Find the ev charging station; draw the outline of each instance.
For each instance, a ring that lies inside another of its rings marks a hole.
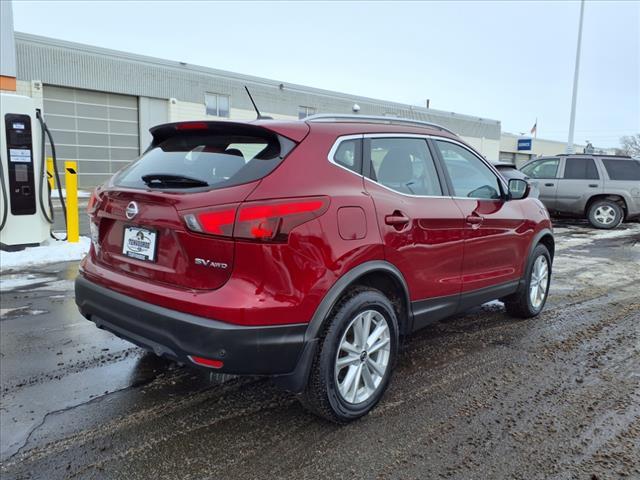
[[[56,166],[55,147],[52,136],[33,98],[16,94],[16,66],[12,6],[11,1],[0,0],[0,104],[0,250],[20,250],[28,246],[38,245],[50,237],[57,239],[50,230],[53,220],[53,210],[51,200],[51,186],[45,177],[47,173],[44,143],[47,135],[51,147],[53,172],[60,190],[61,184]],[[67,218],[65,204],[62,194],[59,195],[66,223]]]
[[[29,97],[8,93],[0,93],[1,122],[0,136],[0,247],[4,250],[18,250],[28,246],[38,245],[49,237],[52,213],[50,209],[48,183],[43,181],[46,171],[43,167],[44,162],[38,158],[43,150],[42,146],[43,136],[38,134],[42,128],[36,116],[36,110],[33,100]]]

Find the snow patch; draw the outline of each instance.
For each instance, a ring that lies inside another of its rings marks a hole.
[[[0,279],[0,292],[4,292],[35,284],[56,280],[56,277],[29,275],[25,276],[21,274],[12,274],[10,275],[3,275]]]
[[[78,190],[78,198],[90,198],[91,194],[91,192],[82,190]],[[59,199],[59,196],[58,189],[52,189],[51,194],[52,198],[57,199]],[[66,190],[65,189],[61,189],[62,194],[65,199],[67,198]]]
[[[88,253],[91,242],[88,237],[80,237],[80,241],[76,243],[57,241],[50,239],[46,241],[40,246],[27,248],[21,251],[15,252],[10,252],[0,251],[0,272],[16,269],[29,266],[70,261],[77,261],[81,259]]]
[[[5,318],[9,316],[41,315],[42,314],[48,313],[46,310],[32,309],[31,310],[28,305],[20,307],[12,308],[8,308],[0,309],[0,318]]]
[[[603,231],[592,236],[592,238],[599,239],[616,238],[636,234],[640,234],[640,225],[633,225],[626,229],[611,230]]]
[[[74,280],[60,280],[53,282],[49,283],[36,287],[35,290],[52,291],[57,291],[62,292],[73,291],[74,287]]]
[[[568,234],[580,235],[568,238],[561,234],[557,236],[557,250],[561,251],[570,248],[587,245],[596,240],[610,239],[631,236],[640,236],[640,224],[625,224],[625,228],[620,228],[612,230],[599,230],[586,228],[579,230],[574,230]],[[555,229],[554,232],[557,233],[559,229]]]
[[[8,315],[14,312],[25,310],[26,310],[30,307],[27,305],[24,306],[12,308],[0,308],[0,318],[3,318]]]
[[[490,306],[497,306],[502,307],[504,306],[504,302],[497,300],[493,300],[491,301],[486,303],[483,305]]]

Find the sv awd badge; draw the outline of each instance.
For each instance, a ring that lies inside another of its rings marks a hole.
[[[226,269],[228,268],[228,264],[227,263],[217,262],[211,260],[199,258],[195,257],[195,264],[197,265],[214,268],[222,269]]]

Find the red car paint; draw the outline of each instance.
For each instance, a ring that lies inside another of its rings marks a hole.
[[[91,221],[97,225],[98,239],[81,265],[81,274],[92,282],[137,299],[170,309],[236,325],[260,326],[309,323],[323,298],[338,279],[357,266],[372,260],[384,260],[395,266],[405,278],[411,302],[456,295],[520,279],[535,235],[551,226],[546,210],[537,200],[528,198],[517,201],[461,198],[451,196],[423,197],[403,195],[329,161],[328,154],[340,136],[375,134],[419,135],[465,143],[455,136],[435,128],[352,122],[290,122],[261,121],[250,124],[284,136],[297,144],[280,165],[264,178],[232,187],[192,193],[123,188],[109,184],[99,189],[90,213]],[[223,210],[241,212],[243,208],[263,208],[281,199],[302,202],[310,198],[325,198],[327,204],[318,213],[292,229],[284,241],[237,238],[230,236],[212,236],[190,230],[185,223],[185,214]],[[128,224],[156,230],[158,237],[156,261],[152,263],[122,256],[123,229]],[[132,200],[141,207],[136,218],[127,221],[125,209]],[[211,268],[193,263],[199,257],[224,264],[227,268]],[[192,129],[206,129],[209,122],[197,122]]]

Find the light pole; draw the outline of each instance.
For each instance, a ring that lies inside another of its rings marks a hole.
[[[583,19],[585,0],[581,0],[578,36],[574,76],[572,100],[570,120],[569,133],[567,145],[566,149],[566,153],[570,154],[574,153],[574,136],[575,122],[576,106],[578,83],[581,48],[582,29],[583,25]]]

